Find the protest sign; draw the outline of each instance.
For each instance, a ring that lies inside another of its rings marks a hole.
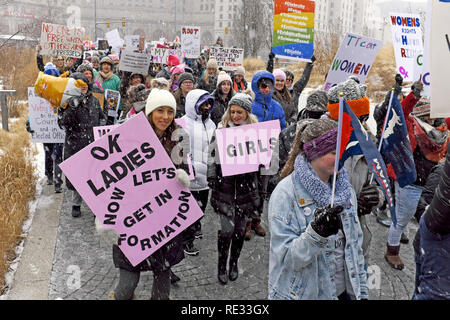
[[[168,59],[169,55],[177,55],[181,62],[184,61],[185,55],[186,57],[186,52],[183,50],[176,49],[158,48],[153,47],[151,50],[152,61],[153,63],[166,64],[168,63]]]
[[[450,91],[450,83],[448,80],[448,76],[450,73],[450,25],[448,22],[450,15],[450,2],[446,1],[432,1],[431,33],[432,35],[430,44],[431,52],[431,79],[432,83],[431,90],[431,118],[441,118],[450,117],[450,109],[448,106],[448,95]]]
[[[210,57],[212,56],[216,58],[218,65],[218,67],[224,69],[222,70],[231,71],[236,70],[238,66],[243,66],[244,54],[244,49],[232,48],[212,47],[210,51]]]
[[[124,42],[121,38],[119,33],[117,29],[115,29],[104,34],[108,42],[108,44],[114,48],[119,48],[123,47]]]
[[[418,16],[410,14],[398,13],[390,13],[389,20],[391,24],[392,35],[397,71],[403,77],[405,82],[412,82],[419,79],[419,74],[415,74],[414,69],[415,61],[417,60],[418,56],[423,54],[422,33],[421,29],[422,21]]]
[[[279,120],[270,121],[230,128],[220,129],[216,130],[217,145],[221,166],[223,176],[229,176],[258,171],[261,164],[268,168],[271,160],[272,154],[277,144],[279,133],[281,132]]]
[[[422,96],[425,97],[430,98],[431,93],[431,89],[430,68],[431,70],[430,61],[430,56],[431,52],[430,49],[431,35],[430,31],[431,27],[431,21],[432,1],[428,1],[426,14],[425,21],[424,49],[423,55],[419,53],[416,59],[414,60],[415,64],[414,74],[421,75],[421,80],[423,84],[423,89]]]
[[[107,50],[109,49],[109,45],[108,40],[100,39],[98,39],[98,50]]]
[[[119,91],[116,91],[107,89],[105,92],[105,98],[106,104],[105,102],[104,107],[105,109],[106,107],[108,116],[112,116],[113,117],[117,116],[118,108],[120,104],[120,99],[121,99]]]
[[[104,226],[113,228],[118,233],[118,246],[134,267],[202,217],[203,213],[188,189],[180,185],[176,180],[176,169],[145,116],[144,113],[140,113],[90,145],[89,145],[62,163],[60,167],[94,214]]]
[[[59,56],[81,58],[84,45],[83,41],[84,33],[84,28],[70,27],[62,25],[53,24],[42,22],[40,44],[42,48],[41,54],[46,54],[54,56]]]
[[[125,71],[135,73],[139,73],[145,75],[149,74],[148,73],[149,66],[151,62],[151,57],[146,53],[130,51],[128,48],[122,52],[119,65],[119,71]]]
[[[124,41],[125,39],[125,45],[127,50],[139,50],[140,36],[138,35],[126,35]]]
[[[348,77],[352,75],[358,77],[362,85],[364,83],[383,42],[375,39],[348,33],[344,38],[336,54],[332,63],[324,86],[324,90],[327,91],[334,85],[348,79]]]
[[[277,57],[286,59],[297,60],[303,60],[310,61],[314,50],[314,29],[315,7],[315,1],[307,0],[275,0],[274,18],[272,44],[272,51]]]
[[[186,26],[181,28],[181,47],[186,53],[186,58],[193,58],[195,59],[199,57],[201,53],[201,36],[200,27]]]
[[[54,109],[48,101],[38,96],[34,91],[34,87],[30,87],[28,90],[28,103],[30,127],[33,132],[31,134],[31,142],[48,143],[65,143],[65,131],[58,126],[57,119],[57,115],[54,111]]]
[[[93,129],[94,139],[95,141],[98,140],[105,135],[109,133],[113,130],[119,127],[119,125],[111,125],[107,126],[102,126],[94,127]]]

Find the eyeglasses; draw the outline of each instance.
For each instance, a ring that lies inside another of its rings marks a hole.
[[[182,84],[188,85],[192,85],[195,84],[191,81],[183,81]]]
[[[292,78],[288,78],[287,77],[286,82],[293,82],[293,79]]]

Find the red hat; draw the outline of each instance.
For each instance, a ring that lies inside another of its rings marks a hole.
[[[173,55],[169,55],[168,60],[168,66],[176,66],[181,64],[180,61],[180,60],[177,56]]]
[[[449,128],[450,130],[450,116],[449,118],[445,118],[445,124],[446,122],[447,128]]]

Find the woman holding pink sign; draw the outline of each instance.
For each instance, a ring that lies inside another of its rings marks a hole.
[[[253,217],[259,217],[263,203],[260,197],[258,172],[254,172],[224,177],[222,173],[219,155],[215,153],[216,137],[214,134],[210,147],[210,155],[216,160],[208,162],[208,184],[212,190],[211,205],[215,211],[219,214],[221,227],[218,233],[218,279],[221,284],[226,284],[228,280],[233,281],[238,278],[238,260],[244,243],[245,231],[247,220]],[[227,128],[256,123],[258,122],[257,117],[251,113],[252,97],[246,94],[240,93],[234,96],[229,102],[229,106],[219,124],[219,128]],[[229,254],[229,273],[227,277],[227,262]]]
[[[113,252],[113,260],[116,267],[120,269],[120,274],[119,281],[114,291],[110,294],[109,298],[117,300],[130,300],[134,298],[134,292],[139,282],[140,276],[140,272],[152,270],[154,277],[151,300],[168,300],[170,295],[170,290],[171,282],[181,280],[172,273],[171,267],[179,263],[184,257],[182,236],[180,234],[163,246],[144,261],[134,267],[132,265],[114,241]],[[172,94],[167,90],[153,88],[148,98],[145,108],[145,112],[148,120],[162,145],[174,163],[177,169],[176,179],[183,186],[189,187],[189,176],[185,170],[188,170],[184,157],[189,151],[189,141],[182,143],[183,148],[179,153],[173,152],[177,156],[177,160],[172,157],[172,150],[181,142],[171,140],[176,130],[181,130],[174,121],[176,110],[176,101]],[[97,228],[100,233],[107,232],[102,226],[97,224]]]

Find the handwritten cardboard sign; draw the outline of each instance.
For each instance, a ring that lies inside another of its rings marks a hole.
[[[60,167],[95,215],[104,226],[113,228],[118,233],[118,246],[134,266],[140,263],[204,215],[188,188],[182,187],[176,180],[176,170],[170,159],[143,113],[140,113],[60,164]]]
[[[62,25],[53,24],[42,22],[40,44],[42,47],[42,54],[46,54],[54,56],[59,56],[81,58],[82,56],[82,51],[84,47],[83,39],[85,30],[84,28],[70,27]]]
[[[31,135],[31,142],[38,143],[65,143],[65,131],[58,126],[57,119],[57,115],[54,111],[54,109],[48,101],[36,95],[34,87],[30,87],[28,90],[28,102],[30,126],[34,132]]]
[[[324,90],[327,91],[334,85],[346,80],[352,75],[358,77],[360,83],[364,83],[375,59],[378,53],[381,48],[382,42],[376,39],[366,37],[348,33],[345,36],[336,54],[332,63],[325,83]]]
[[[186,58],[191,59],[189,58],[194,58],[194,59],[199,57],[201,52],[201,31],[200,27],[189,26],[181,27],[181,47],[186,53]]]
[[[210,51],[210,56],[213,56],[217,59],[218,67],[224,70],[236,70],[238,66],[243,66],[244,54],[244,49],[233,48],[212,47]]]
[[[153,63],[164,64],[168,64],[168,59],[169,55],[177,55],[181,63],[183,61],[186,56],[186,52],[184,50],[174,49],[170,49],[153,47],[151,50],[152,61]]]
[[[277,144],[279,133],[281,132],[279,120],[273,120],[254,124],[216,130],[217,145],[221,166],[223,176],[229,176],[258,171],[260,165],[264,165],[267,169],[269,167],[272,154]]]
[[[123,51],[120,59],[119,68],[120,71],[126,71],[135,73],[139,73],[144,75],[148,74],[148,70],[151,62],[151,57],[147,53],[139,52],[135,52],[128,49],[128,46],[127,49]]]

